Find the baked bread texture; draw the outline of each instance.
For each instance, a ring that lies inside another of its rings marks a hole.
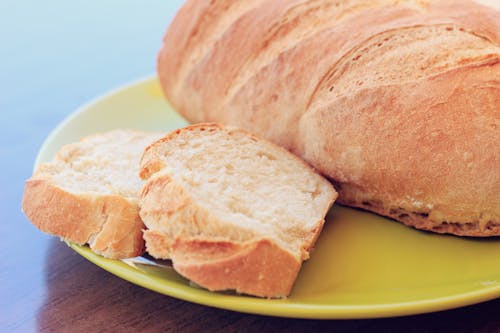
[[[158,133],[147,133],[125,130],[115,130],[110,132],[89,136],[76,143],[64,146],[51,162],[41,164],[26,183],[22,204],[22,209],[33,224],[42,231],[81,245],[88,244],[93,251],[105,257],[118,259],[138,256],[144,252],[144,242],[142,236],[143,224],[139,216],[138,196],[143,183],[139,176],[139,161],[145,147],[163,135]]]
[[[325,0],[261,0],[231,1],[189,0],[178,13],[168,30],[158,60],[158,73],[165,95],[173,106],[191,122],[217,122],[240,127],[268,139],[300,156],[333,181],[339,193],[339,203],[372,211],[395,219],[410,226],[435,232],[471,236],[499,236],[500,230],[500,11],[473,2],[461,0],[426,1],[358,0],[331,1]]]
[[[177,130],[147,148],[141,160],[141,175],[146,181],[140,197],[140,214],[147,228],[144,233],[148,253],[156,258],[171,259],[175,270],[193,282],[210,290],[229,290],[262,297],[284,297],[289,294],[299,271],[302,261],[306,260],[322,228],[325,216],[337,195],[332,185],[304,162],[284,149],[240,129],[213,124],[199,124]]]

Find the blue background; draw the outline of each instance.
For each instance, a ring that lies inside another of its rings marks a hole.
[[[156,55],[161,45],[162,37],[171,19],[182,2],[178,0],[148,1],[27,1],[1,0],[0,5],[0,151],[1,160],[0,185],[1,220],[19,220],[21,200],[24,180],[30,176],[37,151],[51,130],[78,107],[91,99],[125,83],[155,73]],[[32,231],[28,223],[14,226]],[[1,231],[6,232],[9,225],[2,222]]]

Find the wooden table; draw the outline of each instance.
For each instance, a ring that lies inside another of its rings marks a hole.
[[[180,1],[163,0],[142,2],[129,0],[95,2],[73,1],[42,1],[0,1],[0,151],[2,158],[0,177],[0,230],[4,240],[0,244],[0,332],[92,332],[96,331],[125,332],[129,331],[206,332],[234,331],[263,332],[313,332],[322,331],[355,332],[393,331],[416,332],[444,331],[459,332],[500,332],[500,300],[444,312],[400,318],[368,320],[330,321],[287,319],[243,314],[196,305],[158,294],[134,285],[112,275],[87,261],[57,239],[41,233],[30,224],[20,210],[24,180],[30,176],[33,162],[40,145],[53,128],[66,116],[86,101],[116,86],[154,72],[155,56],[164,30]]]

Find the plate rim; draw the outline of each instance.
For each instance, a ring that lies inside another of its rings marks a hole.
[[[486,286],[476,290],[424,300],[363,305],[309,305],[288,303],[284,300],[269,300],[241,295],[226,295],[207,291],[189,286],[175,287],[172,282],[167,284],[155,282],[155,278],[148,275],[120,260],[107,259],[94,253],[86,246],[81,246],[70,242],[66,242],[71,249],[94,264],[122,279],[144,288],[172,297],[197,304],[244,313],[280,317],[310,319],[359,319],[396,317],[442,311],[489,301],[500,297],[500,285]],[[34,162],[34,169],[42,162],[42,158],[59,133],[70,123],[88,109],[105,100],[126,90],[157,82],[157,74],[149,74],[116,87],[93,98],[76,109],[63,119],[49,134],[40,147]],[[242,297],[253,300],[250,302],[241,302]],[[213,301],[214,296],[218,301]]]
[[[309,319],[367,319],[396,317],[442,311],[492,300],[500,297],[500,286],[494,286],[487,288],[481,288],[480,290],[426,300],[370,305],[301,305],[281,302],[284,300],[270,300],[242,295],[226,295],[212,292],[188,286],[176,287],[169,284],[158,284],[154,282],[154,287],[150,282],[153,278],[120,260],[115,260],[104,258],[93,252],[87,247],[68,242],[67,244],[76,252],[91,262],[111,273],[127,281],[158,293],[186,301],[211,307],[245,313],[279,317]],[[246,300],[250,298],[251,302],[241,302],[242,297]],[[217,302],[213,303],[213,297],[219,298]],[[184,291],[189,288],[189,292]]]
[[[124,91],[124,90],[132,88],[136,86],[153,82],[158,79],[157,78],[156,74],[150,73],[152,74],[145,75],[136,79],[130,80],[111,89],[95,96],[78,107],[73,111],[64,117],[49,133],[43,142],[38,151],[34,161],[33,170],[42,162],[41,157],[45,154],[50,142],[54,140],[58,133],[71,122],[82,114],[88,109],[96,105],[104,99],[109,98]]]

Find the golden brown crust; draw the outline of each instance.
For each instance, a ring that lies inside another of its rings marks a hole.
[[[133,257],[143,254],[144,242],[142,238],[142,230],[144,226],[138,215],[138,207],[136,203],[117,196],[108,196],[73,194],[62,189],[45,179],[31,179],[26,182],[22,204],[22,209],[33,224],[42,231],[81,245],[89,243],[90,248],[97,253],[110,258],[122,258]]]
[[[30,221],[42,231],[81,245],[88,244],[93,251],[106,257],[117,259],[139,256],[144,252],[144,241],[142,237],[143,223],[139,216],[138,196],[143,182],[138,178],[139,160],[146,145],[162,136],[162,133],[151,133],[128,130],[114,130],[85,137],[79,141],[63,146],[50,162],[40,164],[30,179],[26,182],[22,207]]]
[[[497,224],[499,220],[498,203],[499,174],[495,171],[499,166],[497,143],[500,139],[495,125],[495,115],[500,107],[500,94],[488,92],[500,88],[491,78],[500,75],[500,64],[494,62],[476,67],[459,69],[424,82],[362,90],[358,95],[335,100],[337,104],[306,114],[302,120],[302,136],[306,142],[321,142],[315,145],[304,145],[301,150],[304,157],[321,171],[336,180],[340,194],[338,202],[375,211],[409,224],[407,215],[389,214],[391,210],[401,207],[406,211],[427,214],[414,216],[411,223],[417,227],[429,225],[439,226],[452,223],[454,228],[440,228],[465,236],[470,229],[466,224],[479,224],[473,236],[477,236],[487,223]],[[381,211],[371,206],[363,206],[362,201],[378,201],[385,209]],[[343,110],[353,110],[348,117],[341,119],[338,115]],[[321,127],[319,122],[327,122],[331,124],[329,128]],[[408,92],[406,99],[398,99],[402,92]],[[440,91],[443,96],[436,97],[431,91]],[[473,120],[479,108],[483,115]],[[353,107],[362,100],[363,108]],[[464,224],[465,231],[459,231],[460,224]],[[490,230],[485,236],[495,235]],[[461,82],[452,86],[448,82]],[[360,131],[362,136],[352,134]],[[406,117],[399,117],[402,112]]]
[[[293,151],[336,182],[347,184],[349,189],[341,195],[340,202],[359,207],[364,206],[357,196],[383,202],[388,211],[380,211],[371,207],[364,208],[422,228],[473,236],[499,235],[498,190],[499,185],[498,114],[500,107],[499,61],[500,57],[500,12],[470,1],[366,1],[343,1],[330,8],[332,1],[272,1],[263,5],[258,4],[239,14],[231,13],[225,33],[203,37],[211,43],[204,48],[204,56],[184,67],[185,74],[171,87],[164,84],[165,68],[171,60],[162,58],[159,63],[159,73],[166,95],[177,109],[193,121],[216,121],[245,128]],[[404,55],[404,65],[388,60],[377,65],[357,68],[361,74],[377,70],[395,73],[411,70],[412,75],[402,77],[398,83],[384,82],[374,86],[364,86],[354,78],[347,82],[341,80],[356,66],[357,57],[372,47],[394,39],[407,40],[411,34],[425,28],[441,30],[422,42],[429,42],[429,49],[415,49]],[[419,214],[411,218],[388,213],[401,205],[410,212],[426,207],[428,217]],[[469,49],[460,53],[441,48],[439,42],[447,33],[452,46],[471,45]],[[173,24],[172,36],[167,34],[163,52],[170,48],[169,41],[182,24]],[[438,54],[427,63],[417,61],[428,52]],[[334,90],[332,82],[346,87],[342,93]],[[196,6],[196,1],[190,1],[188,6]],[[259,24],[246,24],[258,20]]]
[[[300,249],[287,244],[279,237],[249,224],[236,225],[223,220],[214,212],[207,208],[170,175],[168,166],[162,156],[168,152],[166,143],[179,137],[184,141],[182,135],[188,132],[196,134],[202,132],[225,131],[230,135],[239,134],[249,138],[264,149],[286,153],[287,158],[292,159],[310,170],[310,175],[315,174],[313,169],[303,161],[287,152],[282,148],[261,139],[239,128],[227,127],[217,124],[196,124],[177,130],[147,147],[141,160],[141,176],[147,180],[140,194],[140,214],[148,229],[144,233],[148,253],[156,258],[171,259],[174,267],[181,275],[210,290],[234,290],[238,292],[263,297],[286,297],[290,292],[303,260],[307,259],[324,223],[324,217],[337,195],[332,188],[329,197],[330,201],[321,207],[323,219],[315,222],[312,230],[296,230],[292,228],[287,232],[300,234]]]
[[[235,290],[240,293],[264,297],[284,297],[289,294],[300,268],[302,259],[290,253],[272,241],[261,238],[257,235],[247,234],[242,241],[231,240],[231,234],[238,232],[220,224],[219,220],[183,194],[182,189],[167,176],[161,176],[147,182],[141,197],[141,216],[148,225],[148,229],[143,233],[148,253],[158,259],[172,259],[174,267],[181,275],[210,290]],[[195,238],[184,231],[190,224],[199,224],[205,238]],[[320,231],[312,238],[314,243]],[[311,250],[313,242],[307,248]]]
[[[240,243],[192,239],[188,240],[178,240],[173,247],[172,257],[174,268],[181,274],[188,277],[194,282],[210,290],[234,290],[239,293],[243,293],[263,297],[285,297],[289,295],[302,263],[298,258],[276,245],[273,241],[265,239],[256,240],[246,243]]]
[[[237,292],[262,297],[285,297],[290,294],[301,265],[301,260],[278,246],[272,241],[263,239],[240,243],[222,240],[218,241],[203,239],[186,239],[179,238],[172,244],[171,238],[157,231],[146,230],[144,236],[147,246],[147,251],[156,258],[172,260],[174,269],[190,280],[212,291],[233,290]]]
[[[146,247],[146,251],[151,255],[158,259],[171,259],[172,240],[159,231],[148,230],[144,230],[143,237],[145,241]]]
[[[344,205],[355,207],[365,210],[369,210],[383,216],[389,217],[399,221],[408,226],[438,233],[445,233],[463,236],[481,237],[498,236],[500,233],[500,223],[496,223],[489,219],[479,222],[467,223],[460,223],[448,221],[436,220],[432,218],[430,209],[420,207],[418,208],[399,205],[388,205],[384,204],[378,199],[373,199],[373,196],[367,195],[360,191],[346,190],[342,185],[337,183],[336,186],[339,192],[339,199],[337,203]]]
[[[301,144],[300,153],[313,164],[336,181],[347,184],[347,189],[341,190],[340,203],[368,209],[422,229],[472,236],[487,236],[498,235],[499,212],[497,207],[499,178],[494,170],[498,170],[498,131],[495,131],[500,103],[499,62],[498,34],[487,33],[483,28],[481,38],[493,45],[489,53],[473,55],[460,59],[459,65],[421,79],[358,89],[352,94],[329,100],[327,92],[317,99],[321,107],[310,105],[306,114],[301,120]],[[373,199],[385,208],[381,209],[361,204]],[[306,143],[320,140],[322,148],[311,146]],[[479,26],[477,21],[469,20],[469,30]],[[346,117],[340,116],[341,110],[354,110]],[[327,122],[332,125],[328,128],[320,126],[319,122]],[[460,28],[463,34],[479,33]],[[327,90],[330,83],[315,91]],[[452,31],[455,27],[445,25],[446,29]],[[364,136],[356,136],[358,131]]]
[[[200,0],[185,3],[174,18],[171,28],[167,30],[164,40],[166,47],[159,53],[157,64],[162,82],[169,87],[168,91],[173,95],[178,94],[174,91],[178,89],[177,83],[184,80],[189,73],[189,66],[202,60],[208,51],[231,24],[243,13],[257,6],[266,0],[220,0],[216,1]],[[189,109],[185,109],[185,118],[194,121],[190,116]],[[176,108],[182,108],[178,104]],[[193,117],[197,116],[193,112]]]
[[[356,202],[349,203],[345,202],[343,203],[347,205],[364,209],[368,208],[372,211],[384,216],[390,217],[401,222],[405,225],[419,229],[445,234],[454,234],[459,236],[482,237],[496,236],[500,235],[500,224],[490,221],[484,223],[472,222],[462,223],[442,221],[443,222],[434,222],[428,219],[428,213],[424,213],[408,211],[399,207],[387,210],[375,207],[366,201],[360,204]]]

